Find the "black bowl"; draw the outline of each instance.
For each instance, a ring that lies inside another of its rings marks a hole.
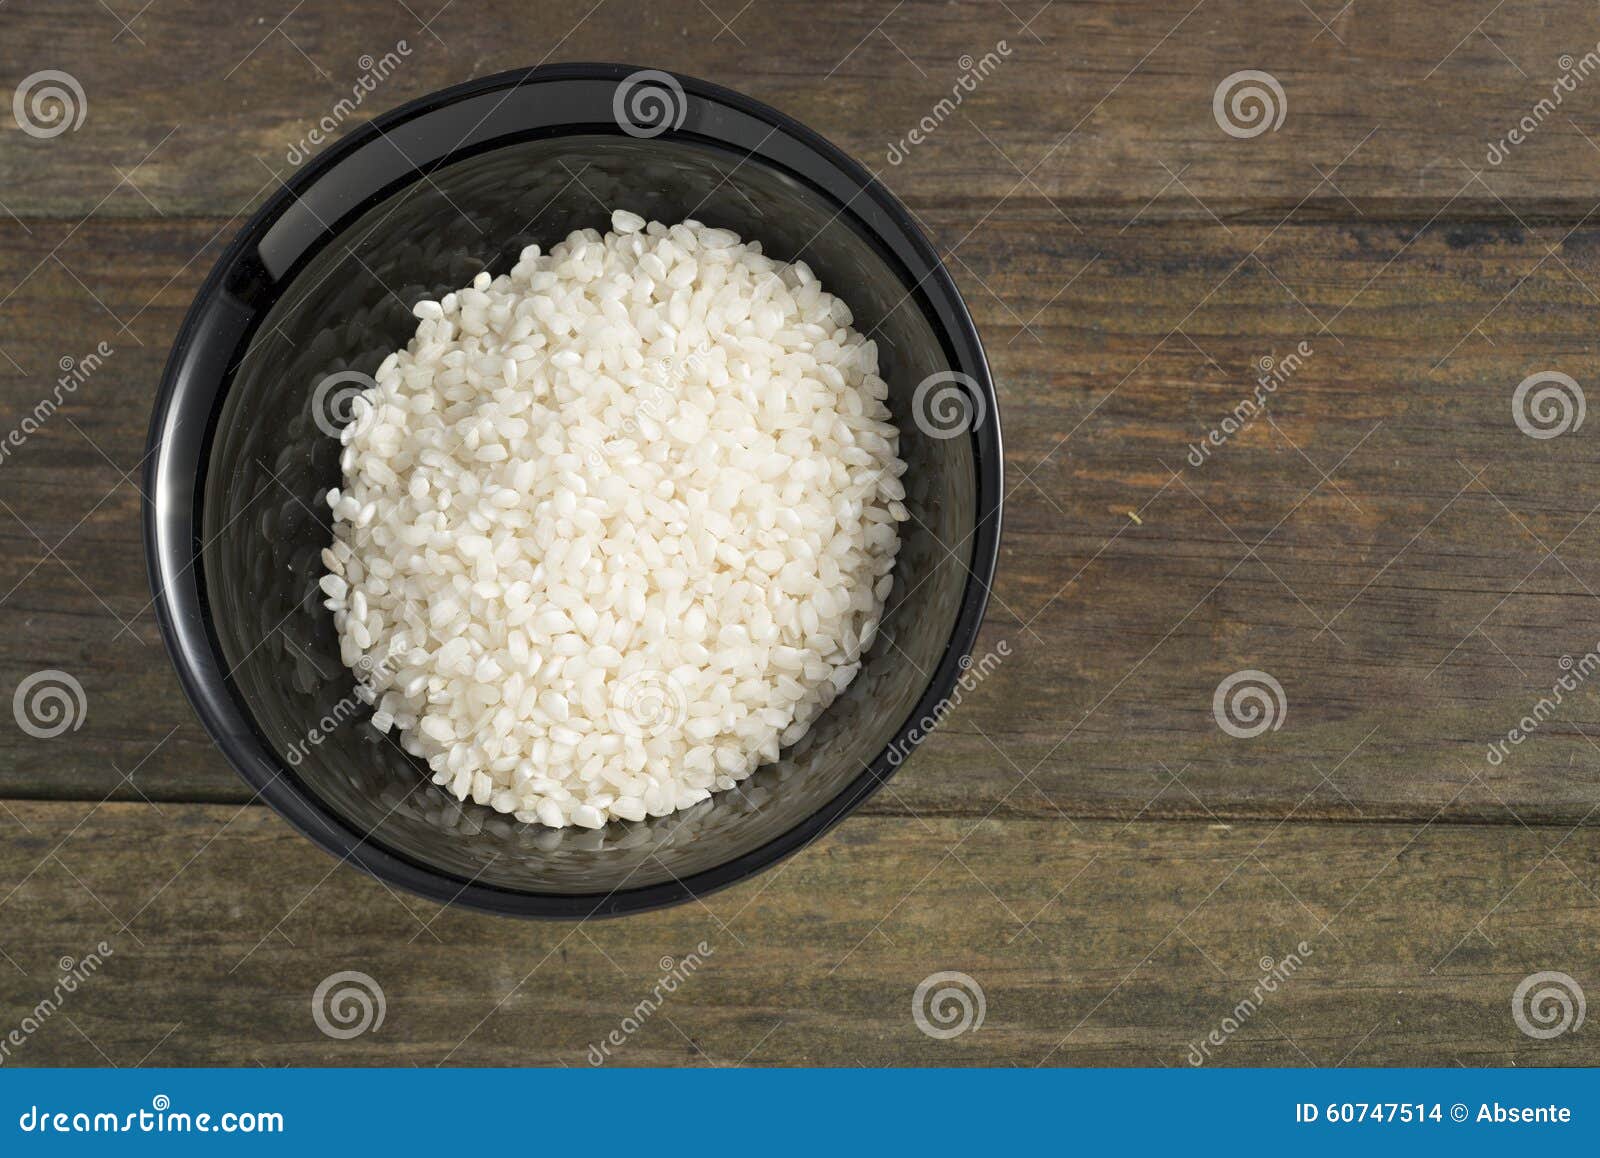
[[[993,386],[975,328],[949,275],[901,205],[857,163],[786,115],[710,83],[611,65],[566,65],[492,76],[415,101],[358,129],[294,174],[233,241],[202,288],[175,343],[153,414],[144,531],[159,623],[185,690],[213,740],[259,796],[324,848],[385,880],[438,900],[505,914],[580,917],[642,910],[684,900],[748,877],[819,836],[877,789],[921,737],[962,671],[984,610],[997,555],[1002,487],[1001,445]],[[855,682],[775,764],[684,813],[591,831],[531,826],[455,798],[428,781],[424,766],[364,723],[317,587],[320,549],[332,538],[325,492],[339,481],[338,442],[326,434],[329,375],[369,373],[415,329],[410,304],[463,285],[482,269],[504,272],[528,242],[549,246],[580,227],[607,229],[612,206],[670,223],[690,217],[731,229],[777,258],[806,260],[876,339],[901,435],[910,510],[885,623]]]

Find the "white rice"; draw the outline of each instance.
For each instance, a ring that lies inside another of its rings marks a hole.
[[[873,343],[851,328],[852,314],[803,264],[775,262],[732,233],[690,221],[670,227],[617,211],[610,232],[576,231],[547,254],[529,246],[509,276],[478,275],[471,287],[416,305],[417,335],[384,361],[341,434],[343,486],[327,496],[337,523],[322,582],[345,664],[363,674],[357,691],[376,708],[370,721],[429,764],[435,784],[528,822],[598,828],[610,820],[667,815],[733,786],[798,738],[855,676],[880,622],[906,512],[898,446]]]

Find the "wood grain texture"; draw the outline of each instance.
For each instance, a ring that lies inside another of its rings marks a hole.
[[[361,79],[364,59],[380,59],[404,40],[410,52],[345,124],[465,78],[563,60],[615,60],[677,70],[734,87],[786,110],[874,166],[916,207],[954,203],[973,221],[1004,197],[1118,224],[1149,202],[1148,214],[1205,217],[1304,203],[1314,212],[1450,213],[1500,218],[1499,197],[1528,209],[1580,214],[1591,210],[1600,159],[1600,78],[1586,76],[1546,112],[1535,107],[1600,39],[1600,19],[1580,0],[1502,6],[1490,13],[1442,0],[1402,5],[1265,5],[1239,0],[1013,5],[984,0],[812,4],[767,0],[751,5],[675,0],[649,4],[565,0],[529,5],[470,0],[397,5],[388,0],[309,3],[288,12],[169,0],[118,16],[93,0],[12,0],[0,15],[7,85],[42,67],[69,68],[83,85],[89,114],[77,133],[41,141],[0,125],[0,177],[11,213],[78,217],[104,199],[117,215],[233,213],[260,196],[271,169],[289,168],[295,146]],[[1213,94],[1224,77],[1245,69],[1269,71],[1283,88],[1287,112],[1278,130],[1242,141],[1224,134],[1213,114]],[[1495,166],[1488,150],[1529,115],[1537,126]],[[890,158],[926,117],[936,126],[896,165]],[[980,73],[970,92],[959,80]]]
[[[1562,672],[1600,646],[1600,497],[1592,422],[1550,439],[1526,437],[1512,418],[1517,383],[1546,370],[1591,383],[1600,288],[1600,70],[1581,77],[1547,110],[1538,104],[1600,39],[1590,4],[1256,4],[1243,0],[1044,4],[559,0],[544,5],[318,0],[269,12],[188,1],[9,0],[0,9],[0,97],[42,68],[71,71],[88,104],[81,128],[41,140],[0,111],[0,440],[103,342],[111,352],[0,465],[0,705],[29,672],[58,667],[82,680],[89,708],[77,731],[46,741],[0,726],[0,1012],[14,1025],[51,991],[58,959],[113,945],[105,966],[7,1064],[586,1064],[585,1054],[651,990],[664,957],[711,945],[706,966],[616,1054],[618,1064],[1188,1064],[1188,1052],[1303,938],[1306,966],[1215,1053],[1216,1064],[1596,1064],[1593,1034],[1533,1042],[1510,1019],[1511,990],[1530,972],[1555,968],[1589,982],[1600,888],[1600,697],[1588,681],[1540,709]],[[427,905],[339,866],[247,798],[184,704],[153,625],[139,539],[137,475],[154,388],[183,310],[243,217],[301,162],[294,147],[401,40],[403,60],[343,125],[457,81],[548,60],[627,60],[737,87],[796,116],[875,168],[933,236],[982,329],[1002,398],[1009,489],[999,582],[978,650],[1011,652],[862,814],[783,867],[696,906],[582,928],[513,924]],[[343,968],[371,973],[389,1002],[383,1030],[343,1044],[316,1031],[308,1003],[319,980]],[[978,978],[988,1002],[983,1028],[944,1043],[917,1032],[910,997],[924,976],[952,968]],[[1241,669],[1267,670],[1285,689],[1281,727],[1245,741],[1218,728],[1211,701],[1220,680]],[[1246,68],[1272,73],[1287,105],[1277,130],[1237,139],[1213,115],[1218,84]],[[1196,463],[1190,453],[1252,393],[1268,357],[1283,377],[1267,408]],[[991,51],[1000,57],[955,107],[938,104]],[[1530,738],[1493,764],[1486,754],[1527,716]],[[1497,162],[1487,152],[1526,116],[1536,122]]]
[[[1540,441],[1519,432],[1510,405],[1517,381],[1540,369],[1588,374],[1600,231],[1472,226],[1144,224],[1087,241],[1026,214],[1004,213],[966,244],[957,271],[988,340],[1001,389],[1011,489],[1000,577],[979,652],[1007,643],[1010,653],[873,808],[901,814],[1250,818],[1313,817],[1578,822],[1597,805],[1596,689],[1585,684],[1497,766],[1487,750],[1550,692],[1564,662],[1594,649],[1600,492],[1585,431]],[[45,664],[79,673],[92,703],[84,728],[58,743],[0,731],[0,790],[18,797],[243,800],[246,793],[206,744],[177,693],[148,609],[131,472],[142,456],[146,417],[167,344],[211,258],[221,221],[88,222],[51,258],[46,230],[12,238],[0,259],[0,281],[35,271],[15,294],[5,348],[30,374],[0,379],[8,412],[27,412],[63,353],[81,357],[103,339],[116,351],[0,469],[1,611],[18,627],[0,639],[0,660],[14,681]],[[1211,714],[1216,685],[1238,669],[1265,669],[1284,685],[1288,709],[1280,729],[1250,741],[1224,735]],[[1260,415],[1195,467],[1189,450],[1251,393],[1262,357],[1282,357],[1310,349]]]
[[[0,1009],[30,1010],[53,989],[59,957],[81,959],[103,939],[113,952],[15,1054],[11,1064],[587,1064],[587,1053],[653,990],[664,966],[707,944],[702,964],[612,1055],[611,1064],[883,1065],[1190,1064],[1189,1049],[1232,1014],[1271,962],[1301,961],[1206,1064],[1592,1064],[1600,1060],[1592,1034],[1535,1042],[1514,1028],[1510,993],[1534,965],[1582,974],[1599,927],[1600,831],[1510,827],[1139,823],[858,819],[770,874],[697,904],[631,919],[575,925],[510,923],[400,897],[308,848],[285,824],[260,807],[20,804],[0,856],[7,932],[0,939]],[[384,990],[386,1018],[378,1031],[341,1043],[317,1031],[310,998],[321,979],[346,968],[364,971]],[[923,1035],[911,1017],[917,983],[943,969],[968,973],[985,995],[983,1026],[945,1042]]]

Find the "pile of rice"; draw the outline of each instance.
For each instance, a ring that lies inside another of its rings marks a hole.
[[[690,220],[670,227],[617,211],[609,234],[579,230],[546,254],[530,245],[507,277],[479,274],[470,287],[416,305],[416,337],[384,361],[341,432],[343,485],[327,496],[337,523],[320,584],[373,725],[428,762],[435,784],[528,822],[589,827],[668,814],[732,787],[796,740],[856,675],[879,626],[905,518],[902,463],[873,343],[851,328],[852,314],[803,264],[775,262],[734,234]]]

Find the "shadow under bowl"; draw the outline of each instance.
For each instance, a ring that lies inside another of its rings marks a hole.
[[[852,160],[783,114],[709,83],[611,65],[567,65],[491,77],[429,96],[378,118],[299,170],[241,231],[201,290],[178,337],[154,411],[144,526],[160,626],[186,691],[213,740],[260,797],[321,846],[389,882],[438,900],[511,915],[579,917],[637,911],[688,899],[747,877],[814,839],[875,791],[937,719],[979,627],[997,556],[1002,485],[999,423],[991,378],[973,324],[949,276],[902,206]],[[327,433],[329,375],[370,373],[416,329],[409,306],[466,284],[480,271],[505,272],[528,243],[549,247],[577,228],[608,229],[611,207],[670,223],[691,217],[759,241],[774,258],[806,261],[876,340],[901,436],[909,510],[884,625],[857,678],[802,739],[745,782],[681,813],[592,830],[542,828],[455,798],[429,781],[426,766],[366,724],[319,589],[320,551],[333,537],[325,493],[340,482],[339,443]],[[656,98],[663,124],[631,124],[625,98]]]

